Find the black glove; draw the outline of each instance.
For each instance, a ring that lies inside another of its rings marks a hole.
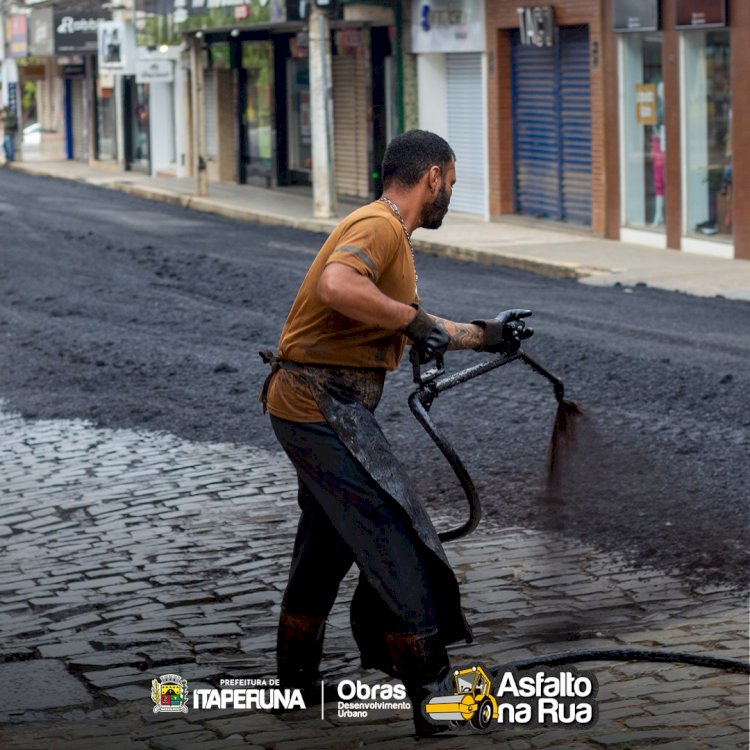
[[[437,325],[429,315],[418,307],[417,316],[401,331],[410,338],[419,355],[420,364],[424,364],[446,351],[450,342],[450,336],[444,329]]]
[[[476,351],[481,351],[505,354],[514,354],[521,347],[521,341],[533,335],[533,328],[527,328],[523,319],[531,315],[532,311],[524,309],[512,309],[501,312],[495,319],[487,320],[473,320],[472,323],[478,325],[484,329],[483,344],[476,348]]]

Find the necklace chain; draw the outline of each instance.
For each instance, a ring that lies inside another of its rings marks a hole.
[[[379,200],[385,203],[391,210],[400,222],[404,235],[406,238],[411,251],[415,272],[415,284],[418,283],[418,275],[416,271],[416,261],[414,249],[411,238],[411,236],[407,228],[404,220],[397,205],[385,196],[381,196]]]

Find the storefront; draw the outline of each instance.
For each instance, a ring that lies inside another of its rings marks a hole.
[[[230,29],[211,29],[200,33],[204,65],[205,162],[208,180],[276,187],[312,184],[312,122],[307,19],[292,16],[286,19]],[[345,21],[342,7],[331,10],[331,110],[333,125],[333,177],[336,194],[344,199],[367,200],[378,193],[379,165],[386,145],[388,120],[394,116],[387,101],[395,88],[395,66],[387,64],[392,56],[394,28]]]
[[[733,218],[732,213],[732,116],[731,47],[725,0],[711,3],[682,3],[678,6],[677,27],[680,34],[681,60],[682,142],[683,186],[683,249],[705,250],[732,257]],[[707,238],[722,242],[724,246],[707,246],[701,241]]]
[[[369,29],[341,28],[333,31],[332,81],[334,137],[334,184],[337,195],[350,198],[361,199],[371,197],[372,141],[369,128],[368,111],[372,109],[372,95],[374,91],[371,82],[372,70],[369,57],[370,47]]]
[[[180,176],[181,160],[179,156],[186,140],[186,124],[181,116],[185,108],[186,73],[180,66],[182,52],[179,47],[164,45],[157,50],[136,47],[136,61],[131,102],[134,106],[131,115],[131,130],[134,144],[139,138],[143,146],[141,150],[147,150],[150,172],[154,176]],[[140,158],[145,160],[145,155],[141,152]]]
[[[514,152],[515,212],[520,215],[589,226],[591,222],[591,124],[589,50],[588,28],[584,27],[566,27],[555,29],[550,23],[549,44],[530,44],[525,41],[523,29],[511,31],[511,57],[513,109],[512,115]]]
[[[64,111],[66,154],[69,159],[88,161],[98,158],[99,146],[96,77],[97,53],[97,31],[100,21],[109,17],[107,13],[98,9],[77,11],[54,10],[54,49],[58,62],[62,63],[65,97]]]
[[[489,203],[490,215],[514,214],[532,219],[559,222],[607,234],[608,165],[607,144],[617,136],[607,126],[604,110],[606,56],[602,41],[602,6],[610,4],[591,0],[562,0],[552,5],[528,5],[505,0],[487,5],[486,21],[489,62],[487,84],[488,118]]]
[[[489,218],[487,195],[488,170],[486,120],[487,63],[484,24],[485,11],[483,0],[435,0],[428,5],[418,0],[412,0],[411,17],[411,52],[416,53],[419,97],[419,126],[445,137],[455,151],[457,160],[457,179],[451,202],[452,210]]]
[[[36,114],[34,121],[38,123],[43,132],[62,131],[62,113],[61,104],[63,100],[62,87],[55,59],[53,7],[33,9],[28,17],[29,45],[29,53],[36,61],[34,67],[40,69],[40,74],[35,81],[35,94]]]
[[[332,23],[331,42],[332,108],[334,140],[334,185],[337,196],[349,199],[369,199],[379,192],[379,170],[387,139],[387,121],[393,114],[387,98],[395,85],[393,78],[394,67],[388,64],[392,57],[392,36],[395,30],[384,27],[350,26],[340,21]],[[301,31],[289,40],[288,55],[285,61],[285,110],[288,120],[285,148],[280,163],[286,167],[287,184],[309,183],[312,169],[312,143],[307,32]]]
[[[748,10],[726,0],[614,0],[611,21],[618,59],[620,196],[621,240],[727,257],[747,257],[750,250],[735,249],[735,233],[743,199],[736,189],[735,132],[747,122],[747,109],[735,106],[732,81],[738,68],[732,38],[748,30]]]
[[[489,214],[516,214],[586,226],[603,236],[650,246],[730,257],[750,258],[750,211],[745,210],[750,180],[750,89],[736,85],[750,65],[750,4],[741,0],[565,0],[549,5],[523,5],[510,0],[487,5]]]
[[[657,2],[640,4],[637,13],[626,3],[614,3],[614,28],[617,33],[619,79],[618,84],[620,111],[619,125],[621,177],[622,238],[666,248],[665,205],[666,152],[667,146],[664,101],[663,41],[660,29]]]

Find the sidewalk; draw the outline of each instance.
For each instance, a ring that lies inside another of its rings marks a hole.
[[[511,220],[503,222],[486,222],[469,216],[449,213],[443,225],[438,231],[418,230],[414,237],[415,250],[434,254],[523,269],[548,276],[576,278],[587,284],[633,286],[637,284],[703,296],[719,296],[750,301],[750,262],[709,257],[671,250],[661,250],[594,237],[589,233],[536,227]],[[26,173],[78,181],[149,199],[238,219],[328,233],[337,221],[313,219],[311,197],[293,189],[263,189],[258,187],[211,183],[208,197],[195,196],[195,180],[191,178],[155,178],[135,172],[122,172],[71,161],[42,159],[12,163],[12,169]],[[338,207],[342,215],[356,206],[350,204]]]
[[[9,750],[189,750],[349,750],[365,747],[375,750],[463,750],[473,748],[596,750],[746,750],[747,677],[710,668],[648,663],[582,663],[573,666],[597,677],[599,718],[593,727],[496,725],[486,734],[459,729],[434,740],[414,741],[408,709],[385,709],[357,719],[342,715],[334,704],[276,716],[256,709],[208,710],[195,707],[190,697],[188,714],[154,714],[151,681],[173,672],[188,680],[190,691],[219,686],[219,679],[262,679],[274,676],[275,628],[298,514],[293,469],[284,456],[243,446],[189,442],[170,435],[138,431],[97,429],[82,421],[28,421],[0,410],[0,537],[4,549],[0,561],[0,747]],[[499,527],[484,521],[473,535],[445,545],[461,585],[463,605],[474,630],[475,642],[450,647],[453,665],[498,664],[536,654],[593,648],[624,647],[682,651],[741,659],[747,656],[746,611],[743,594],[726,586],[691,588],[684,582],[660,571],[634,566],[610,554],[539,531]],[[357,576],[349,574],[327,624],[324,665],[328,680],[383,681],[382,674],[360,670],[346,610]],[[456,521],[430,509],[438,529]]]

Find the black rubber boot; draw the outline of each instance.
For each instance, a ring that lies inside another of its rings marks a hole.
[[[425,634],[409,635],[392,633],[386,634],[386,644],[393,667],[392,674],[402,681],[412,704],[415,729],[418,737],[428,737],[446,731],[448,727],[434,724],[427,719],[422,710],[422,703],[434,693],[452,693],[451,672],[447,652],[442,641],[435,631]]]
[[[300,689],[307,706],[320,701],[320,691],[321,677],[319,669],[321,660],[325,628],[325,619],[306,615],[292,613],[282,610],[280,617],[277,638],[277,673],[281,688]]]

